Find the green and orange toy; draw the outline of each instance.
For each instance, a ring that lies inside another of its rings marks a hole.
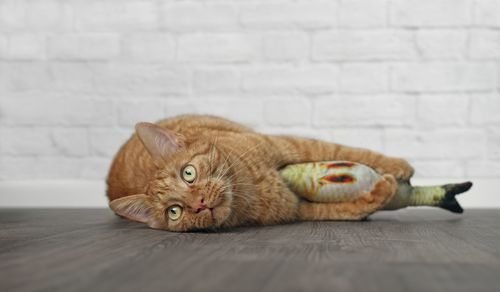
[[[293,192],[309,201],[331,203],[352,200],[360,196],[365,192],[371,191],[377,181],[381,179],[381,175],[371,168],[363,164],[347,161],[324,161],[326,162],[307,163],[288,165],[280,171],[282,177]],[[465,192],[471,188],[472,183],[468,182],[435,186],[412,186],[409,181],[398,181],[398,188],[397,192],[391,201],[384,206],[382,210],[394,210],[404,208],[410,206],[433,206],[442,208],[455,213],[462,213],[463,209],[459,204],[455,197],[458,194]]]

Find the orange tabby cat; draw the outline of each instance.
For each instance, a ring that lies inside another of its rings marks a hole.
[[[218,117],[187,115],[161,121],[156,124],[140,123],[136,126],[136,133],[122,147],[113,161],[107,181],[108,187],[107,193],[111,209],[118,215],[147,224],[153,228],[177,231],[246,225],[263,225],[302,220],[358,220],[371,214],[391,199],[397,188],[396,179],[408,180],[412,175],[413,169],[405,160],[387,157],[371,151],[309,139],[281,136],[263,135],[236,123]],[[287,164],[324,160],[347,160],[363,163],[384,174],[383,179],[377,183],[373,191],[353,201],[341,203],[314,203],[302,200],[289,190],[277,171]]]

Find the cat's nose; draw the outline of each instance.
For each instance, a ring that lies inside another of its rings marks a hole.
[[[192,205],[192,209],[197,213],[208,208],[204,201],[204,198],[200,196],[200,198]]]

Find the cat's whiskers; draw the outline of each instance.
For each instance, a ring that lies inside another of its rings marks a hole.
[[[235,186],[241,186],[239,185],[244,186],[255,186],[255,184],[249,183],[233,183],[230,185]]]
[[[244,193],[240,192],[241,191],[232,190],[231,192],[233,197],[236,197],[242,200],[246,203],[247,206],[250,206],[251,204],[251,202],[249,196]],[[237,204],[239,203],[238,200],[233,200],[234,203]]]
[[[252,201],[247,192],[244,192],[244,187],[255,187],[255,184],[238,182],[233,182],[233,179],[237,178],[237,175],[241,173],[244,169],[234,169],[247,161],[249,167],[255,165],[259,162],[257,158],[249,159],[244,160],[243,158],[254,150],[261,146],[264,143],[262,142],[248,148],[245,152],[244,152],[236,157],[230,164],[226,165],[233,151],[231,151],[227,154],[223,163],[217,170],[218,174],[215,180],[219,180],[223,177],[227,175],[230,170],[233,170],[233,173],[229,176],[225,178],[229,183],[223,186],[219,191],[222,192],[231,192],[232,197],[238,198],[238,200],[233,200],[233,208],[238,210],[240,212],[247,212],[248,207],[252,205]]]
[[[226,156],[226,157],[222,165],[222,166],[217,169],[219,173],[216,179],[219,180],[220,180],[223,175],[221,171],[221,169],[224,170],[225,165],[230,155],[233,151],[231,150]]]
[[[222,186],[217,190],[219,193],[223,193],[228,192],[240,194],[240,192],[243,196],[243,191],[241,187],[251,187],[255,186],[254,184],[236,183],[230,183]]]
[[[227,178],[229,180],[231,180],[242,171],[243,171],[243,168],[239,168],[241,169],[237,169],[232,175]],[[257,164],[257,158],[249,161],[251,162],[247,165],[250,167],[251,167]],[[242,161],[241,162],[242,164]],[[274,169],[274,166],[273,167]]]
[[[250,151],[255,149],[263,144],[263,142],[261,142],[249,148],[243,153],[234,159],[234,162],[231,164],[225,169],[224,168],[226,162],[232,151],[231,152],[227,154],[226,159],[221,167],[224,171],[224,173],[220,176],[222,176],[226,175],[229,170],[233,167],[237,166],[243,162],[243,160],[242,158],[249,153],[250,153]],[[234,173],[231,177],[231,178],[234,177],[235,174]],[[255,160],[251,160],[251,162],[255,162]]]
[[[243,193],[235,191],[232,191],[230,195],[233,199],[231,203],[231,209],[240,211],[242,209],[248,208],[252,206],[252,200],[247,196]]]
[[[209,160],[209,167],[208,182],[212,181],[211,180],[212,169],[213,157],[215,146],[217,142],[218,136],[215,136],[214,140],[211,146]]]
[[[224,185],[225,186],[221,187],[221,191],[230,190],[242,190],[246,189],[244,188],[255,187],[255,184],[247,183],[230,183],[232,184]]]
[[[223,192],[230,191],[233,193],[243,196],[246,200],[249,193],[245,192],[246,187],[255,187],[255,185],[254,184],[246,183],[232,183],[222,187],[220,191]]]
[[[227,162],[229,158],[233,152],[233,150],[229,150],[231,151],[227,154],[223,164],[218,170],[219,170],[219,175],[217,178],[219,179],[225,175],[229,170],[232,165],[234,165],[234,163],[227,166],[229,167],[225,168]],[[250,149],[248,149],[248,150],[236,158],[242,158]],[[254,148],[256,147],[251,147]]]
[[[233,166],[238,166],[243,160],[242,158],[249,153],[250,153],[250,151],[254,150],[258,147],[259,147],[264,143],[262,142],[261,142],[248,149],[243,153],[236,158],[233,163],[234,164],[229,165],[228,168],[235,167]],[[236,164],[237,163],[239,164]]]

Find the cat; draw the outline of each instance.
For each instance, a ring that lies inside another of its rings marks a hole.
[[[179,232],[204,229],[216,229],[247,225],[269,225],[301,220],[360,220],[379,209],[392,198],[397,188],[397,180],[409,180],[415,171],[406,160],[393,158],[368,150],[303,138],[260,134],[245,126],[219,117],[195,115],[184,115],[160,121],[155,124],[142,122],[136,125],[136,132],[120,149],[113,161],[107,179],[107,191],[110,207],[117,215],[146,224],[152,228]],[[371,167],[383,175],[372,191],[355,200],[341,203],[315,203],[302,200],[289,189],[280,176],[278,170],[288,164],[319,161],[325,160],[348,160],[362,163]]]

